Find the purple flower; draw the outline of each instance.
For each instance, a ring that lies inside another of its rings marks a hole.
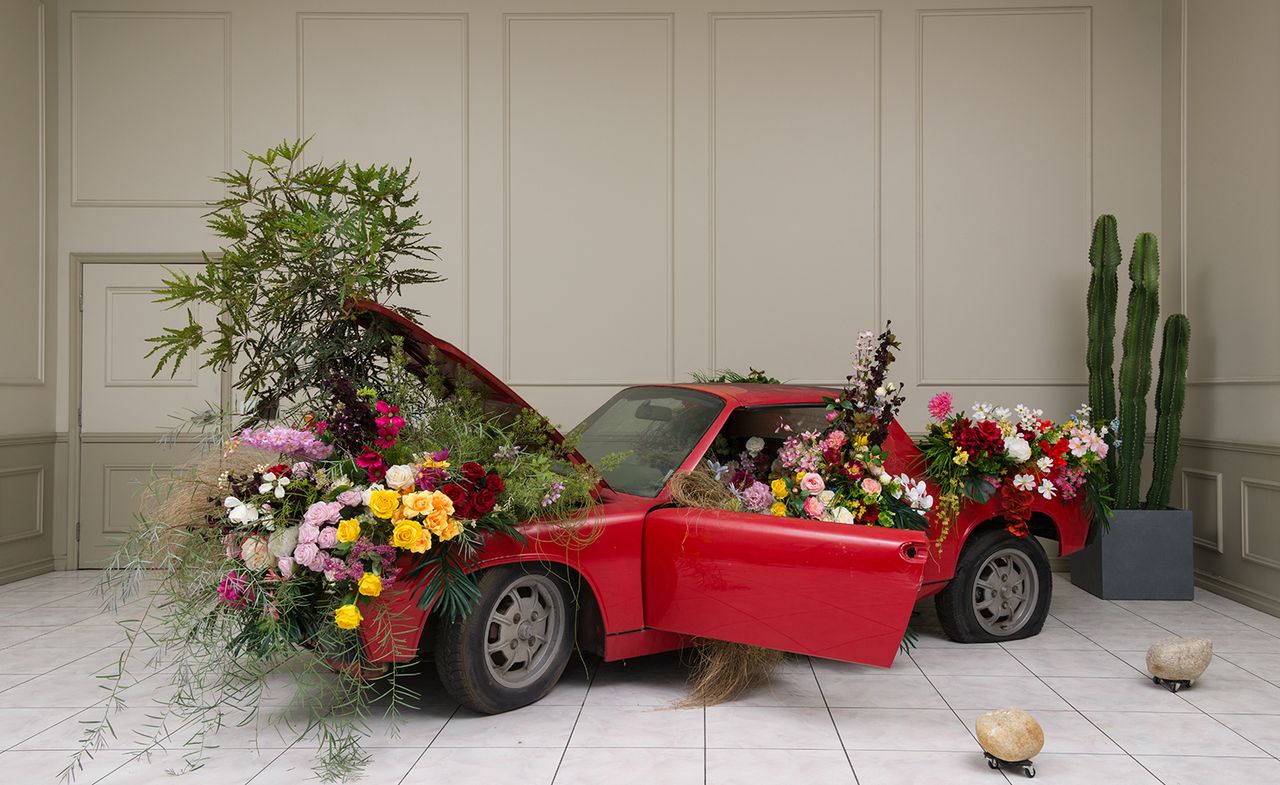
[[[248,603],[253,602],[255,595],[253,588],[248,585],[247,577],[233,570],[223,577],[219,583],[217,590],[222,602],[233,609],[241,609]]]
[[[555,481],[548,492],[541,501],[541,506],[545,508],[550,506],[559,500],[565,486],[563,482],[559,481]]]
[[[745,508],[751,512],[763,512],[769,509],[773,501],[773,497],[770,488],[762,482],[755,481],[740,493],[740,498]]]
[[[322,442],[314,432],[281,426],[274,426],[270,428],[243,430],[238,438],[239,444],[254,447],[305,460],[321,460],[329,458],[333,452],[333,447]]]

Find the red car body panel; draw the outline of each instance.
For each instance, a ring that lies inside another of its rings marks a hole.
[[[603,485],[596,505],[579,522],[591,536],[589,545],[568,545],[556,522],[531,521],[522,528],[527,542],[492,536],[481,550],[476,570],[520,561],[562,564],[579,574],[594,596],[604,634],[604,659],[615,660],[681,648],[697,637],[721,639],[804,654],[885,666],[893,661],[914,601],[940,590],[952,576],[965,539],[978,526],[1000,517],[998,497],[984,505],[964,504],[944,543],[934,545],[920,532],[666,506],[671,496],[666,488],[654,499],[619,493]],[[389,587],[370,610],[361,629],[368,656],[372,662],[404,662],[416,657],[430,611],[417,607],[426,579],[421,575]],[[688,472],[701,462],[728,418],[742,408],[821,406],[834,389],[790,385],[689,384],[652,386],[698,390],[724,401],[724,407],[679,469]],[[406,354],[423,366],[433,345],[450,368],[467,367],[496,406],[531,408],[515,391],[456,347],[436,337],[393,310],[371,303],[356,303],[362,320],[377,318],[406,337]],[[1038,499],[1032,511],[1046,515],[1055,525],[1063,556],[1083,547],[1090,519],[1083,505]],[[886,469],[919,475],[919,450],[895,421],[884,446],[893,457]]]

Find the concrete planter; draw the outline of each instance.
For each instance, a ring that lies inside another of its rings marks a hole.
[[[1191,511],[1171,508],[1164,510],[1114,510],[1108,531],[1099,531],[1090,544],[1071,557],[1071,582],[1100,598],[1110,600],[1192,600],[1194,592],[1192,517]]]

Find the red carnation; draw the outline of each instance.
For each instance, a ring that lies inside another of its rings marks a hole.
[[[461,470],[464,477],[468,480],[474,482],[483,477],[486,473],[485,469],[480,464],[473,462],[467,462],[462,465]]]
[[[502,493],[505,486],[502,477],[496,473],[491,473],[487,476],[485,485],[486,489],[494,494]]]

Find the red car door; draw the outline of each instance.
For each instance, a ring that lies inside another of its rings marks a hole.
[[[690,508],[662,508],[646,517],[643,550],[643,573],[646,626],[665,631],[877,666],[889,666],[898,650],[919,589],[928,551],[927,538],[920,532]]]

